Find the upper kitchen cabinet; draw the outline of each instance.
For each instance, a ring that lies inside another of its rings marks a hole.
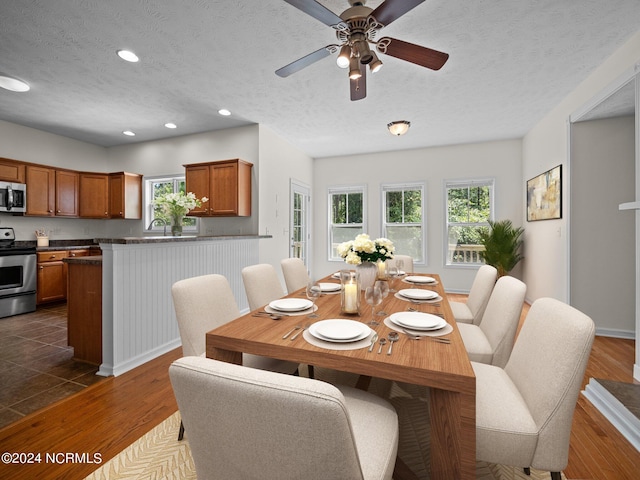
[[[109,196],[110,200],[109,207],[109,213],[111,218],[131,219],[142,219],[142,176],[138,174],[123,172],[118,172],[109,174]]]
[[[81,173],[79,178],[80,186],[80,198],[79,205],[80,217],[85,218],[109,218],[109,176],[106,174],[92,173]]]
[[[21,162],[3,158],[0,158],[0,181],[4,181],[14,183],[25,183],[25,165]]]
[[[252,164],[240,159],[233,159],[214,162],[184,165],[186,170],[185,175],[187,192],[193,192],[197,198],[207,197],[209,200],[200,207],[190,211],[189,215],[194,216],[251,216],[251,176]]]
[[[78,211],[79,173],[71,171],[61,170],[34,165],[26,165],[26,180],[28,196],[26,215],[39,216],[63,216],[78,217]]]

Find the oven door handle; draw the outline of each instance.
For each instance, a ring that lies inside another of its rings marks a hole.
[[[14,197],[13,190],[10,184],[8,185],[7,186],[7,210],[9,211],[12,209],[14,201]]]

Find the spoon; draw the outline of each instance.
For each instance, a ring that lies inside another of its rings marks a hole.
[[[399,337],[399,334],[396,332],[391,332],[390,334],[389,332],[388,338],[390,342],[390,345],[387,355],[391,355],[394,341],[395,342],[398,341]]]
[[[385,345],[387,341],[386,338],[381,338],[379,341],[379,345],[380,345],[377,353],[380,354],[384,345]]]

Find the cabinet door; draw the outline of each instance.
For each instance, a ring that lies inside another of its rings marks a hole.
[[[0,158],[0,181],[5,181],[15,183],[25,183],[25,165],[19,162],[4,158]]]
[[[201,166],[188,166],[185,171],[186,191],[189,192],[193,192],[197,198],[207,197],[209,201],[203,203],[201,207],[197,207],[190,211],[188,215],[195,216],[199,216],[208,215],[212,203],[210,188],[210,169],[209,165],[205,165]]]
[[[55,216],[55,170],[38,166],[26,166],[26,173],[27,195],[27,215],[44,216]]]
[[[63,261],[56,261],[38,264],[37,283],[37,304],[53,301],[63,300],[66,299],[66,271]]]
[[[56,173],[56,185],[55,192],[56,216],[69,216],[78,217],[78,196],[79,174],[71,171],[58,170]]]
[[[90,174],[84,173],[80,175],[79,184],[80,188],[79,199],[79,207],[80,217],[89,218],[108,218],[109,194],[109,176],[105,174]]]
[[[212,197],[209,201],[212,215],[233,215],[237,214],[238,200],[238,163],[222,163],[224,164],[211,166],[211,190]]]
[[[109,175],[109,217],[114,218],[137,219],[142,219],[142,178],[139,174],[121,173],[113,173]]]

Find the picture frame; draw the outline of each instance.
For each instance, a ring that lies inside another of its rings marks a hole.
[[[562,218],[562,165],[559,165],[527,181],[527,221],[533,221],[557,219]]]

